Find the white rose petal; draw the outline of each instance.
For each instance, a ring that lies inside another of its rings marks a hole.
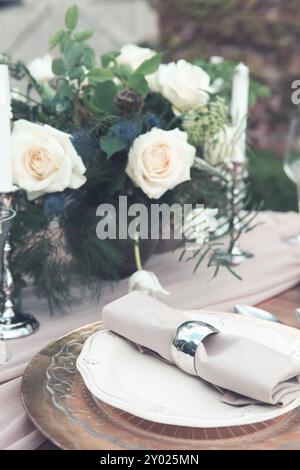
[[[26,191],[29,199],[33,199],[47,193],[63,191],[67,188],[77,189],[86,182],[86,178],[84,174],[86,170],[81,158],[77,153],[70,139],[70,135],[53,128],[52,126],[35,124],[25,120],[20,120],[15,122],[12,134],[12,155],[14,183],[22,189]]]
[[[219,93],[222,89],[225,83],[223,78],[218,78],[212,82],[211,87],[213,93]]]
[[[156,53],[155,51],[149,48],[143,48],[133,44],[128,44],[123,46],[120,50],[120,55],[116,58],[116,62],[121,65],[125,65],[129,67],[131,71],[135,71],[142,63],[149,59],[153,57]]]
[[[53,59],[51,55],[48,54],[43,57],[35,59],[28,64],[28,69],[32,76],[39,82],[47,83],[55,77],[55,76],[52,70],[52,63]]]
[[[194,65],[184,60],[180,60],[176,63],[174,62],[160,65],[158,70],[155,75],[155,89],[152,91],[158,91],[172,104],[175,114],[181,114],[205,106],[208,102],[210,97],[209,94],[213,91],[210,85],[210,76],[201,67]]]
[[[129,292],[136,291],[140,291],[145,293],[151,296],[155,297],[159,294],[168,295],[171,293],[164,289],[160,283],[156,275],[152,272],[144,270],[139,270],[134,273],[129,279]]]
[[[116,62],[120,65],[124,65],[128,67],[133,73],[142,63],[156,55],[155,51],[149,48],[140,47],[134,44],[128,44],[123,46],[120,50],[120,55],[116,58]],[[149,75],[145,77],[151,90],[153,91],[157,91],[156,75],[155,73]]]
[[[218,65],[224,62],[224,57],[215,55],[210,57],[210,61],[209,62],[213,65]]]
[[[238,129],[234,127],[226,126],[218,133],[212,137],[205,143],[204,148],[204,158],[210,165],[216,166],[222,164],[228,164],[232,162],[242,162],[245,160],[245,156],[243,153],[239,144],[239,133]]]
[[[149,198],[158,199],[167,191],[173,188],[179,184],[190,179],[190,170],[196,154],[195,148],[187,142],[187,134],[177,129],[169,131],[153,128],[151,131],[138,137],[133,143],[129,153],[128,162],[126,172],[136,186],[140,187]]]

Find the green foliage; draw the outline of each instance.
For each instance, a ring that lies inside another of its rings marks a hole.
[[[249,168],[251,187],[251,192],[253,200],[256,204],[262,201],[263,203],[263,210],[283,211],[298,210],[297,203],[297,197],[295,185],[288,179],[283,170],[282,161],[279,156],[270,151],[262,150],[257,150],[250,152]]]
[[[51,49],[57,48],[58,56],[52,63],[55,79],[46,84],[37,82],[23,62],[14,62],[9,56],[2,56],[0,62],[8,63],[13,79],[26,81],[26,92],[21,96],[26,102],[14,99],[12,103],[14,119],[25,119],[43,124],[47,124],[70,134],[72,141],[86,168],[86,184],[76,190],[67,189],[54,195],[45,195],[33,201],[28,201],[24,192],[18,195],[18,215],[13,231],[14,267],[19,293],[28,277],[33,279],[37,293],[47,297],[52,308],[68,304],[74,297],[72,286],[77,285],[85,289],[94,289],[99,294],[103,280],[115,280],[132,270],[122,270],[132,252],[131,241],[100,241],[96,235],[96,209],[100,203],[110,203],[116,206],[120,195],[127,195],[132,203],[141,202],[148,206],[151,202],[145,193],[134,185],[125,172],[128,162],[128,152],[135,139],[155,127],[170,130],[176,128],[187,130],[190,143],[196,146],[201,158],[201,149],[206,139],[228,123],[228,92],[235,64],[224,62],[221,67],[198,61],[209,73],[213,79],[224,78],[224,86],[220,95],[212,96],[208,105],[187,115],[175,116],[170,103],[159,93],[151,92],[146,78],[157,71],[163,56],[160,52],[144,62],[135,70],[118,62],[119,51],[113,51],[103,55],[100,62],[89,42],[93,33],[91,29],[79,30],[79,9],[72,5],[65,14],[65,29],[60,29],[51,36],[49,43]],[[164,193],[158,203],[188,203],[203,202],[208,207],[219,207],[220,216],[226,216],[228,209],[223,203],[227,188],[227,181],[222,173],[200,160],[201,164],[192,170],[192,180]],[[228,267],[228,262],[217,240],[211,239],[204,250],[196,254],[196,267],[205,259],[218,270],[220,266]],[[267,91],[257,83],[253,85],[253,99]]]
[[[160,53],[155,55],[141,64],[134,73],[134,75],[139,75],[146,76],[152,74],[156,72],[161,62],[163,57],[163,53]]]
[[[119,138],[115,137],[107,136],[103,136],[100,140],[100,146],[102,150],[106,153],[108,159],[112,157],[115,154],[123,150],[128,147],[128,144],[123,140]]]
[[[89,72],[89,79],[91,82],[92,83],[103,83],[107,81],[112,80],[114,77],[114,75],[110,70],[102,68],[95,68]]]
[[[71,31],[73,31],[76,27],[78,23],[79,15],[79,10],[77,5],[73,5],[66,11],[65,18],[65,24],[67,28]]]
[[[110,52],[103,54],[101,58],[102,66],[106,68],[112,63],[115,63],[115,59],[120,55],[120,51],[113,51],[111,52]]]

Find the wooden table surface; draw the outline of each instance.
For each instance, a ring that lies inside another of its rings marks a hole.
[[[281,321],[287,325],[294,327],[300,328],[300,325],[297,321],[295,315],[295,309],[300,306],[300,285],[297,286],[277,296],[263,302],[257,305],[257,306],[266,310],[276,315]],[[57,447],[53,445],[50,441],[46,441],[38,450],[57,450]]]

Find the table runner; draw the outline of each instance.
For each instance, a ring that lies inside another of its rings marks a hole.
[[[231,311],[236,303],[242,303],[253,305],[285,291],[300,282],[300,248],[283,242],[283,238],[300,231],[300,216],[292,212],[286,213],[261,212],[256,221],[262,223],[254,230],[242,236],[241,247],[256,256],[235,269],[244,280],[238,280],[225,270],[221,270],[216,278],[212,280],[213,270],[209,270],[203,265],[193,275],[193,263],[178,262],[179,252],[171,252],[153,255],[144,268],[153,271],[159,278],[164,287],[171,292],[170,296],[164,298],[164,302],[177,308]],[[119,282],[113,289],[109,286],[104,288],[99,302],[85,301],[73,307],[71,312],[63,316],[59,314],[51,317],[45,301],[34,297],[29,287],[24,293],[24,310],[34,314],[40,321],[40,331],[24,339],[14,340],[7,343],[11,357],[7,364],[0,367],[0,449],[36,449],[45,439],[35,428],[27,417],[21,403],[20,394],[20,378],[27,364],[36,353],[50,342],[72,330],[84,325],[101,319],[101,309],[105,304],[127,292],[129,281],[125,279]]]

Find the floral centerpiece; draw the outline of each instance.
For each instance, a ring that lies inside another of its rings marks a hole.
[[[1,62],[9,65],[11,75],[22,83],[21,89],[12,90],[12,110],[13,114],[12,149],[14,183],[22,190],[17,193],[18,217],[13,230],[14,274],[20,290],[28,277],[32,278],[37,292],[47,296],[51,305],[62,304],[73,298],[72,286],[76,283],[83,288],[95,287],[98,293],[103,279],[116,280],[135,269],[125,261],[133,251],[133,241],[101,240],[96,236],[96,208],[103,202],[117,204],[119,195],[127,195],[131,202],[141,202],[149,206],[154,201],[171,204],[175,202],[204,203],[208,209],[218,209],[205,218],[207,233],[202,248],[193,254],[197,267],[206,255],[209,265],[214,265],[216,270],[222,265],[227,266],[226,251],[216,240],[216,215],[223,220],[229,214],[224,197],[228,182],[225,169],[239,156],[236,128],[232,127],[228,105],[228,70],[233,71],[235,64],[202,62],[200,67],[182,60],[163,64],[163,54],[148,48],[129,45],[103,55],[99,65],[94,50],[88,43],[94,31],[77,29],[79,10],[74,5],[65,14],[65,28],[54,33],[50,40],[50,49],[58,48],[59,56],[52,60],[51,56],[36,60],[27,66],[21,61],[16,62],[8,56],[1,56]],[[146,257],[154,247],[141,240],[142,259]]]

